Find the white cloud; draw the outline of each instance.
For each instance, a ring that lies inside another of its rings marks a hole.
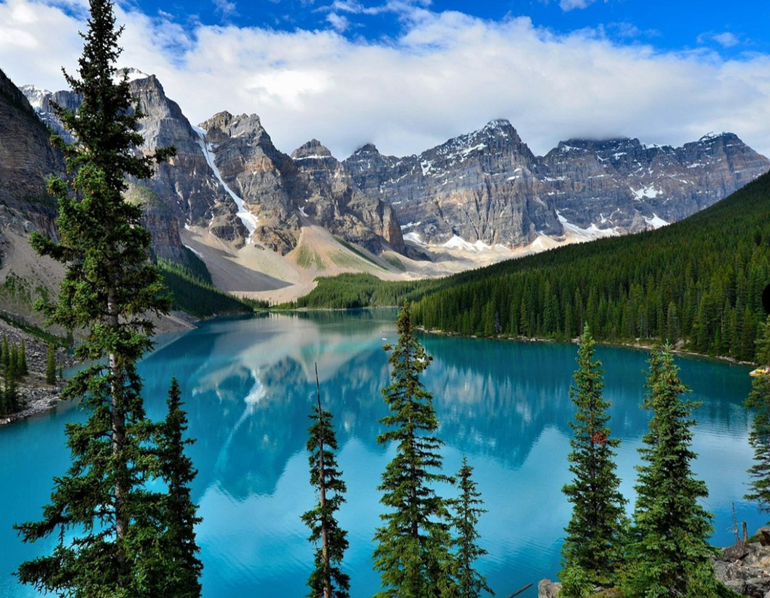
[[[345,16],[339,15],[336,13],[329,13],[326,18],[335,31],[342,33],[348,29],[350,25],[349,20]]]
[[[713,41],[725,48],[731,48],[740,44],[741,42],[740,38],[731,32],[724,32],[722,33],[705,33],[698,36],[697,40],[699,44],[704,44]]]
[[[237,14],[237,8],[235,3],[227,0],[212,0],[216,8],[222,15],[227,16],[232,16]]]
[[[697,139],[708,131],[733,131],[764,155],[770,155],[770,56],[756,54],[728,61],[707,50],[663,54],[644,44],[621,45],[595,30],[562,35],[536,27],[526,17],[492,23],[455,12],[436,14],[411,1],[401,16],[405,29],[400,37],[379,42],[347,39],[332,30],[287,32],[233,26],[198,26],[190,33],[163,17],[150,17],[134,11],[119,11],[118,21],[126,24],[121,62],[157,75],[171,98],[177,101],[194,124],[221,110],[258,114],[277,146],[287,153],[315,136],[342,158],[364,143],[373,142],[385,153],[400,155],[422,151],[453,136],[478,128],[492,118],[508,117],[534,152],[542,154],[569,136],[632,136],[648,143],[678,144]],[[42,0],[8,0],[0,3],[0,65],[16,84],[31,83],[58,90],[65,85],[58,68],[74,69],[81,47],[78,19]]]
[[[564,11],[568,11],[574,9],[583,9],[597,1],[595,0],[560,0],[560,6]]]

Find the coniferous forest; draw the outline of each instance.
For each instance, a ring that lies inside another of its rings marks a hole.
[[[711,209],[659,231],[561,249],[439,281],[388,285],[353,276],[341,279],[335,295],[325,281],[305,306],[341,301],[350,307],[419,298],[413,306],[405,301],[397,320],[397,342],[387,345],[389,383],[381,391],[387,409],[376,441],[393,454],[380,478],[380,526],[373,530],[373,564],[382,584],[375,598],[475,598],[493,593],[475,562],[487,553],[476,525],[484,513],[482,491],[466,458],[455,478],[444,473],[440,421],[422,378],[432,359],[418,339],[416,325],[469,335],[571,338],[581,335],[571,396],[575,411],[568,460],[571,479],[562,490],[573,509],[562,552],[562,598],[592,596],[724,598],[735,595],[716,578],[711,545],[712,515],[701,505],[709,491],[692,471],[693,403],[675,365],[672,345],[682,340],[696,351],[770,363],[770,319],[765,319],[760,294],[770,278],[770,175],[766,175]],[[191,272],[150,261],[150,234],[140,225],[141,209],[123,200],[127,177],[149,178],[153,167],[175,153],[173,147],[139,158],[134,150],[142,142],[126,76],[113,66],[120,51],[112,1],[90,0],[91,16],[78,75],[66,79],[84,99],[78,113],[58,107],[58,115],[78,140],[64,149],[72,180],[52,179],[50,186],[59,203],[58,240],[34,235],[35,250],[65,264],[67,271],[56,301],[40,305],[51,324],[86,331],[75,356],[87,365],[69,379],[63,396],[78,401],[88,420],[66,425],[70,469],[54,479],[50,501],[39,520],[16,524],[24,543],[59,537],[48,554],[22,562],[16,573],[19,581],[43,591],[74,598],[200,598],[203,567],[194,527],[201,521],[190,489],[197,472],[185,449],[191,444],[180,385],[171,378],[165,419],[158,423],[147,418],[137,363],[152,346],[153,325],[147,313],[166,313],[172,304],[165,285],[172,286],[182,302],[207,283]],[[319,500],[301,519],[309,527],[309,598],[349,597],[351,580],[343,562],[349,539],[336,518],[345,509],[347,488],[336,455],[338,448],[333,414],[324,409],[316,370],[316,399],[308,432],[310,482]],[[651,350],[643,409],[650,412],[649,432],[644,436],[632,518],[627,516],[614,461],[620,441],[612,433],[601,364],[594,358],[594,339],[663,341]],[[770,376],[759,374],[746,404],[756,412],[749,441],[756,455],[748,497],[767,509],[770,504]],[[6,382],[0,412],[15,408],[15,394],[6,386],[27,373],[25,348],[2,343],[0,361]],[[210,293],[205,309],[218,310],[244,305]],[[54,353],[49,349],[47,378],[55,382]],[[441,491],[453,485],[460,496],[448,500]]]
[[[356,307],[396,305],[406,299],[414,302],[413,312],[415,323],[427,329],[467,335],[551,338],[561,340],[576,338],[587,321],[596,340],[615,342],[641,341],[680,343],[698,353],[755,361],[759,326],[765,315],[760,294],[770,282],[770,174],[766,174],[717,204],[682,221],[654,231],[564,247],[438,280],[414,282],[382,282],[366,275],[349,275],[332,279],[319,279],[318,287],[296,305],[310,307]]]

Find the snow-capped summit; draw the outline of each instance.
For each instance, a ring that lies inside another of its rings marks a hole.
[[[37,110],[42,110],[44,100],[53,94],[50,91],[33,85],[24,85],[19,88],[26,97],[32,107]]]

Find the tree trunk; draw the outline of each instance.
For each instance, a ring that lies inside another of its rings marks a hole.
[[[324,566],[324,598],[331,598],[331,587],[330,564],[328,545],[328,524],[325,513],[326,493],[324,462],[324,447],[323,436],[319,435],[319,481],[321,520],[322,550],[322,555]],[[317,364],[315,364],[319,424],[322,424],[322,409],[320,395],[320,386],[317,369]]]
[[[109,365],[111,385],[111,432],[112,452],[118,472],[113,492],[114,496],[116,542],[118,550],[118,561],[123,565],[124,559],[122,544],[127,525],[123,510],[125,495],[124,481],[122,477],[123,469],[123,451],[125,439],[125,417],[123,397],[123,374],[116,353],[109,353]],[[108,291],[108,326],[117,327],[118,323],[118,310],[115,287],[111,287]]]

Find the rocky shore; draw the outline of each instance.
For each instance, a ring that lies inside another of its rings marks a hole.
[[[770,540],[767,545],[763,545],[759,542],[739,542],[732,546],[720,550],[719,554],[713,559],[717,578],[724,583],[726,587],[740,595],[752,598],[770,598]],[[538,585],[538,598],[557,598],[561,589],[561,584],[544,578]],[[605,590],[595,596],[608,597],[613,595],[611,590]],[[760,536],[763,529],[767,531],[770,537],[770,528],[761,528],[754,537]]]
[[[29,374],[22,380],[18,382],[18,388],[20,403],[22,407],[20,411],[9,416],[0,417],[0,426],[8,424],[52,409],[61,402],[60,395],[64,383],[57,380],[57,385],[50,385],[45,383],[45,373],[47,362],[47,344],[34,336],[10,325],[4,321],[0,320],[0,340],[4,335],[10,344],[19,344],[24,341]],[[57,349],[56,358],[57,375],[60,367],[71,367],[75,361],[63,349]]]

